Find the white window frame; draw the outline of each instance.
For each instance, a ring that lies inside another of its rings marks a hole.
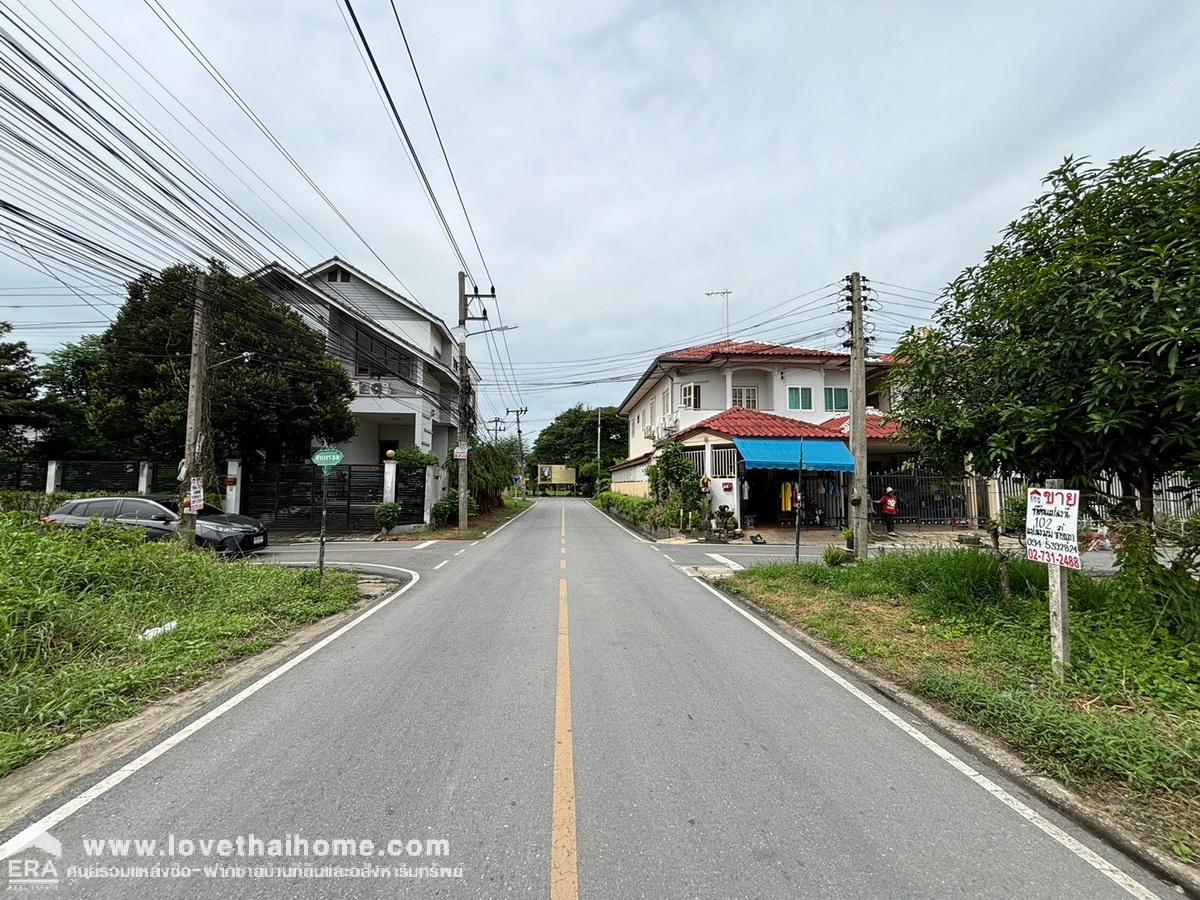
[[[652,425],[653,425],[656,419],[656,399],[652,397],[649,401],[647,421]]]
[[[825,387],[825,401],[826,411],[831,412],[845,412],[849,410],[849,389],[842,387]],[[838,392],[844,393],[846,399],[844,406],[839,406],[837,402]]]
[[[801,386],[788,386],[788,409],[794,411],[812,411],[812,388]],[[797,405],[792,406],[792,391],[796,392]]]
[[[732,388],[732,406],[754,410],[758,409],[758,399],[757,386],[753,385],[734,385]],[[752,398],[752,405],[748,404],[747,400]]]
[[[669,416],[671,412],[670,401],[671,392],[669,387],[662,392],[662,409],[663,417],[665,418]]]
[[[701,397],[701,387],[700,383],[688,383],[681,386],[681,407],[689,409],[700,409]]]

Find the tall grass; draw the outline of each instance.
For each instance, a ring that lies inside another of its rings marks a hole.
[[[346,608],[356,598],[355,578],[335,572],[320,591],[310,573],[242,562],[229,562],[167,542],[148,544],[139,534],[97,525],[81,531],[32,525],[11,514],[0,518],[0,775],[88,730],[130,715],[153,698],[204,679],[216,667],[276,643],[297,626]],[[149,641],[138,640],[142,631],[177,620],[177,630]]]

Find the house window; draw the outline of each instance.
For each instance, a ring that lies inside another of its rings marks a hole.
[[[758,408],[757,401],[757,387],[747,386],[734,386],[732,389],[732,400],[733,406],[755,410]]]
[[[681,407],[691,409],[700,409],[701,403],[700,384],[686,384],[682,386],[681,401]]]
[[[836,388],[826,387],[824,390],[826,411],[846,411],[849,409],[847,388]]]
[[[792,386],[788,388],[788,410],[812,410],[812,390],[808,387],[802,387]]]
[[[339,268],[335,267],[327,271],[327,282],[338,282],[347,283],[351,280],[348,272]]]
[[[670,390],[668,389],[663,391],[662,396],[662,409],[664,417],[668,416],[671,412],[670,405]]]
[[[649,403],[648,412],[648,422],[653,424],[656,418],[656,401],[652,398]]]
[[[390,376],[411,380],[413,376],[414,358],[388,342],[358,330],[356,334],[355,351],[355,374],[364,377],[379,377]]]

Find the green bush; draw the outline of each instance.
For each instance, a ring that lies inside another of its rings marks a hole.
[[[80,530],[30,524],[11,514],[0,518],[0,776],[43,752],[109,722],[130,716],[148,701],[207,678],[217,666],[273,645],[300,625],[346,608],[358,596],[353,576],[327,571],[323,590],[305,572],[248,562],[227,562],[172,542],[147,543],[139,533],[96,525]],[[176,630],[149,641],[138,640],[143,630],[178,621]]]
[[[431,528],[441,528],[450,525],[458,526],[459,496],[457,489],[450,489],[444,498],[433,504],[431,511]],[[478,505],[473,497],[468,497],[468,517],[473,517],[479,514]]]
[[[824,550],[823,557],[826,566],[833,567],[839,567],[851,562],[855,559],[854,554],[846,549],[833,546],[826,546]]]
[[[999,519],[999,523],[1006,533],[1023,533],[1026,525],[1027,499],[1025,495],[1019,494],[1007,497],[1004,501]]]
[[[387,531],[395,527],[400,524],[403,509],[401,505],[397,503],[383,503],[376,508],[374,515],[376,522],[382,530]]]
[[[620,516],[640,525],[647,525],[651,513],[655,506],[654,501],[647,498],[640,498],[609,491],[599,494],[593,502],[602,509],[608,512],[613,512]]]

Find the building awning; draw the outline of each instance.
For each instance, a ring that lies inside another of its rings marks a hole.
[[[734,442],[745,462],[746,468],[796,470],[802,466],[804,471],[834,472],[854,472],[854,460],[843,441],[834,439],[760,438],[735,438]]]

